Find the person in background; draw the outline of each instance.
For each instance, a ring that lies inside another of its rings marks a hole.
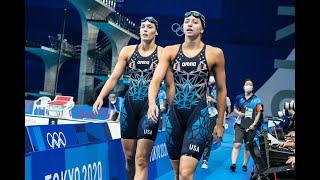
[[[165,88],[166,90],[165,85],[163,81],[161,84],[161,87],[159,91],[158,97],[159,103],[160,113],[159,118],[160,116],[159,125],[159,132],[163,131],[165,128],[165,124],[167,113],[166,115],[168,104]]]
[[[107,121],[112,121],[119,122],[120,118],[119,114],[121,109],[121,101],[114,93],[110,93],[112,94],[109,94],[108,98],[109,102],[108,107],[110,111],[109,115],[107,119]]]
[[[213,74],[211,74],[209,78],[208,87],[207,101],[208,105],[208,109],[210,120],[211,125],[208,127],[214,127],[216,123],[218,111],[217,110],[217,97],[215,79]],[[211,153],[212,145],[215,144],[219,143],[222,139],[218,140],[215,134],[209,134],[208,140],[207,140],[204,151],[202,157],[202,163],[201,168],[204,169],[208,169],[208,164],[209,158]],[[230,113],[231,109],[231,103],[229,98],[227,95],[226,100],[226,110],[224,118],[224,128],[225,126],[226,116]]]
[[[238,116],[234,126],[235,132],[234,143],[232,152],[231,156],[232,164],[230,168],[233,173],[236,169],[236,162],[238,155],[242,142],[244,142],[246,150],[245,149],[244,159],[242,167],[242,171],[247,171],[247,166],[248,160],[251,154],[254,161],[255,166],[259,173],[263,172],[267,167],[265,162],[261,155],[254,138],[256,136],[257,126],[261,119],[260,117],[263,110],[263,106],[260,98],[256,96],[253,92],[253,81],[250,79],[245,79],[243,86],[244,94],[238,95],[235,102],[234,107],[234,111]]]

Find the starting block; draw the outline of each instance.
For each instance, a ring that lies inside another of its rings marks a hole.
[[[72,117],[71,109],[73,108],[75,104],[72,96],[65,96],[57,95],[54,100],[48,103],[47,108],[47,112],[49,116],[54,117],[58,117],[62,118],[71,119]]]

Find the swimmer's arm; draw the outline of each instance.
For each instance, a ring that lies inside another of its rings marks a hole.
[[[170,49],[169,47],[165,47],[162,51],[162,52],[159,56],[159,63],[156,68],[152,79],[149,86],[148,92],[148,96],[149,106],[152,105],[156,104],[155,101],[159,90],[160,84],[166,74],[168,68],[170,63],[171,58],[170,53]]]
[[[124,72],[127,65],[127,59],[128,55],[127,54],[128,48],[126,47],[124,47],[120,52],[118,59],[118,61],[111,75],[104,85],[97,99],[99,98],[104,99],[109,92],[114,88],[121,76]]]
[[[216,62],[213,68],[214,68],[215,73],[216,77],[217,97],[217,108],[218,112],[217,123],[218,126],[223,126],[224,118],[224,114],[226,107],[226,96],[227,92],[226,85],[225,64],[225,61],[223,52],[221,49],[217,48],[216,57]]]

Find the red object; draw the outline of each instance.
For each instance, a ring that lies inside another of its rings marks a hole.
[[[54,100],[48,103],[48,104],[53,105],[66,105],[68,102],[73,100],[73,97],[71,96],[56,96]]]
[[[57,97],[53,100],[69,101],[73,99],[73,97],[69,96],[55,96]]]
[[[56,100],[54,101],[52,101],[47,104],[54,105],[65,105],[69,102],[68,101]]]
[[[71,96],[65,96],[57,95],[54,100],[47,104],[50,105],[47,107],[48,115],[51,116],[67,118],[72,118],[71,113],[71,109],[73,108],[74,104],[73,97]]]

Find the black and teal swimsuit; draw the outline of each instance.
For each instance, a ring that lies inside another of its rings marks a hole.
[[[208,65],[205,56],[205,45],[202,49],[196,56],[189,58],[182,53],[182,46],[180,45],[177,55],[171,65],[172,72],[173,72],[175,88],[175,97],[169,111],[169,119],[167,122],[167,136],[166,140],[168,152],[170,159],[175,160],[179,159],[181,155],[191,156],[199,160],[201,158],[209,132],[212,133],[212,128],[209,128],[210,122],[206,100],[207,88],[209,74]]]
[[[158,63],[157,48],[152,54],[146,57],[141,56],[138,50],[138,45],[137,45],[134,52],[129,61],[128,69],[130,77],[130,86],[124,98],[123,106],[121,109],[120,124],[121,122],[121,137],[125,139],[148,139],[155,140],[158,130],[158,123],[155,123],[149,120],[146,115],[148,110],[148,88],[156,67]]]

